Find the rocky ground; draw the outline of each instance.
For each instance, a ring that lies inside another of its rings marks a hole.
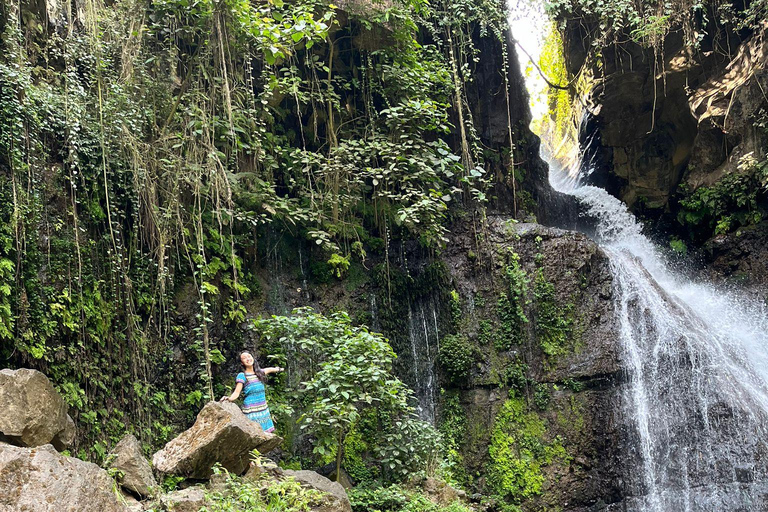
[[[133,435],[124,436],[106,459],[105,468],[61,453],[73,439],[72,421],[66,413],[66,405],[44,374],[29,369],[9,370],[0,371],[0,432],[3,440],[0,444],[0,511],[41,510],[97,512],[157,510],[180,512],[192,512],[208,505],[210,494],[226,495],[232,491],[225,477],[226,473],[243,476],[243,480],[265,489],[278,482],[293,480],[305,488],[315,489],[310,509],[315,512],[352,512],[344,487],[312,471],[282,470],[264,458],[251,466],[252,450],[266,455],[283,441],[278,436],[263,432],[259,425],[247,420],[235,404],[210,402],[201,411],[194,425],[154,454],[152,466],[144,456],[140,445]],[[184,482],[182,488],[165,493],[154,475],[163,478],[169,476],[180,477]],[[225,473],[213,475],[214,466]]]

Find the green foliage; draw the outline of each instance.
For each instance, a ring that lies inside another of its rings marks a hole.
[[[504,271],[507,284],[507,290],[501,294],[497,304],[497,311],[500,321],[499,331],[495,340],[496,350],[507,350],[520,341],[524,324],[528,322],[528,318],[525,313],[525,307],[528,302],[527,296],[529,279],[520,265],[518,253],[510,252],[508,256],[508,263]]]
[[[687,252],[687,247],[686,243],[682,240],[675,237],[670,240],[669,244],[671,249],[676,253],[680,255],[685,255]]]
[[[166,475],[163,480],[161,487],[164,492],[171,492],[177,489],[179,484],[185,480],[185,477],[170,475]]]
[[[594,26],[598,32],[592,39],[592,49],[597,57],[604,48],[612,44],[625,44],[629,40],[654,50],[658,59],[661,55],[665,39],[669,34],[676,32],[682,34],[684,45],[699,48],[707,34],[724,28],[732,32],[758,29],[768,12],[768,2],[760,0],[743,5],[732,2],[715,3],[698,0],[691,2],[676,0],[661,3],[650,0],[635,2],[627,0],[547,0],[546,9],[552,18],[563,24],[567,21]],[[721,34],[715,34],[712,38],[716,46],[724,44],[723,49],[727,49],[727,43],[720,43]]]
[[[381,477],[381,465],[371,457],[374,453],[374,442],[377,437],[378,421],[378,415],[375,409],[367,409],[361,413],[359,421],[351,428],[344,441],[344,453],[343,466],[350,478],[358,485],[372,485]]]
[[[438,355],[438,360],[441,366],[448,376],[451,382],[457,385],[465,385],[467,381],[473,366],[477,359],[476,350],[469,340],[463,335],[456,334],[443,337],[440,344]]]
[[[535,321],[535,330],[539,345],[545,354],[550,358],[565,354],[574,343],[572,339],[573,333],[573,304],[569,303],[564,306],[559,306],[556,300],[554,285],[547,279],[542,268],[538,268],[534,285],[534,291],[536,312]]]
[[[521,394],[525,393],[532,382],[528,377],[529,366],[517,357],[513,364],[506,366],[504,374],[501,377],[499,384],[503,386],[510,386],[511,389]]]
[[[12,260],[5,258],[0,258],[0,339],[10,339],[13,335],[13,331],[15,318],[12,312],[11,302],[12,298],[12,288],[15,266]]]
[[[542,411],[546,410],[549,404],[551,397],[550,389],[548,384],[544,383],[537,383],[534,390],[534,396],[533,400],[535,405],[538,409]]]
[[[758,223],[763,219],[764,211],[759,202],[768,196],[768,160],[758,162],[750,153],[740,160],[737,172],[726,175],[710,187],[700,187],[692,193],[684,193],[685,197],[680,200],[681,209],[678,215],[678,221],[685,226],[698,228],[700,237],[708,238],[713,235],[727,233],[737,228]]]
[[[572,118],[572,99],[569,90],[549,88],[546,93],[548,109],[543,118],[534,120],[532,126],[534,132],[541,135],[548,129],[547,137],[554,141],[551,145],[552,149],[568,146],[560,142],[567,139],[576,140],[578,136],[575,132],[575,124]],[[570,82],[565,63],[564,48],[562,37],[553,23],[549,23],[539,58],[539,67],[541,71],[552,83],[564,86]],[[538,72],[530,66],[526,71],[527,75]],[[557,153],[552,156],[559,158],[567,156],[563,153]]]
[[[445,455],[444,463],[439,472],[441,478],[452,485],[465,486],[469,484],[469,480],[464,461],[464,450],[467,444],[468,420],[459,400],[458,392],[450,393],[443,391],[439,420],[439,430],[442,436]]]
[[[458,327],[461,323],[463,315],[462,314],[461,299],[459,293],[455,289],[450,292],[450,305],[451,319],[454,325],[454,326]]]
[[[314,438],[313,451],[322,463],[336,458],[339,464],[342,460],[346,437],[357,428],[363,428],[361,422],[373,420],[364,414],[375,413],[378,429],[366,428],[373,436],[366,440],[369,449],[382,464],[382,476],[395,481],[415,471],[428,470],[435,465],[440,437],[433,427],[413,418],[413,409],[409,404],[412,392],[392,374],[392,366],[396,355],[385,338],[362,327],[355,327],[346,313],[339,312],[326,316],[316,313],[310,307],[294,310],[293,317],[277,316],[255,321],[255,329],[267,339],[278,342],[293,380],[287,383],[284,396],[290,396],[288,408],[293,415],[298,414],[301,428]]]
[[[353,512],[469,512],[472,510],[457,501],[451,504],[443,506],[435,504],[425,495],[415,490],[396,485],[386,487],[375,487],[371,488],[357,487],[348,492]]]
[[[214,468],[216,473],[225,472],[224,488],[206,492],[206,499],[208,503],[202,510],[206,512],[310,512],[315,507],[323,503],[323,493],[314,489],[308,489],[292,478],[278,481],[262,475],[261,479],[244,479],[231,474],[225,470]]]
[[[465,208],[482,210],[490,187],[464,87],[472,78],[475,55],[471,37],[477,29],[501,38],[506,18],[498,2],[446,2],[398,1],[353,15],[345,25],[337,23],[337,8],[329,2],[271,0],[257,5],[243,0],[164,0],[137,3],[119,0],[108,5],[85,2],[66,31],[53,32],[27,3],[3,12],[0,67],[0,221],[0,364],[42,368],[64,395],[78,424],[75,452],[96,461],[127,430],[156,447],[192,420],[195,410],[220,387],[217,366],[244,341],[248,311],[259,306],[259,277],[273,247],[263,240],[293,235],[311,240],[310,271],[315,280],[326,282],[349,275],[371,253],[388,257],[392,240],[416,239],[433,250],[444,245],[450,216]],[[375,50],[348,51],[364,28],[383,22],[394,35]],[[307,380],[332,363],[324,347],[307,360]],[[286,400],[276,402],[276,412],[292,430],[291,414],[308,405]],[[321,421],[333,418],[355,431],[356,416],[329,407]],[[329,395],[315,389],[320,401],[344,398],[341,386]],[[388,428],[409,414],[403,410],[392,418],[377,418]],[[461,148],[452,148],[456,129],[467,132]],[[460,126],[451,125],[458,107],[464,116]],[[274,391],[284,392],[278,376]]]
[[[490,491],[513,504],[520,504],[525,500],[540,494],[545,481],[543,467],[566,459],[566,453],[560,439],[546,440],[546,425],[535,413],[527,411],[524,400],[512,392],[509,399],[502,406],[494,421],[489,450],[489,461],[487,469],[487,484]]]
[[[338,254],[332,254],[327,262],[336,278],[341,279],[345,276],[350,267],[350,263],[349,259]]]

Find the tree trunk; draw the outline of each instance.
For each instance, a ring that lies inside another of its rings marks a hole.
[[[339,428],[338,441],[337,455],[336,466],[336,481],[339,482],[340,480],[340,473],[342,457],[343,443],[343,430]]]

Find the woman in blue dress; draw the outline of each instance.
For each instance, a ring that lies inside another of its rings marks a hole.
[[[231,395],[222,397],[220,401],[235,401],[243,391],[244,399],[242,409],[243,413],[251,420],[259,423],[265,432],[271,432],[275,430],[274,424],[265,397],[267,375],[285,370],[280,367],[270,367],[262,369],[249,352],[245,351],[240,354],[240,360],[244,370],[237,375],[235,389]]]

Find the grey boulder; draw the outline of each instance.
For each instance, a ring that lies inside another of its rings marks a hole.
[[[50,445],[34,448],[21,447],[0,443],[0,511],[25,511],[90,512],[128,512],[128,508],[117,496],[114,481],[107,472],[94,464],[60,454]]]
[[[198,479],[207,479],[212,473],[212,467],[217,463],[232,473],[241,474],[248,468],[250,461],[250,452],[256,448],[262,454],[269,452],[282,442],[282,438],[263,431],[259,424],[248,419],[240,410],[236,404],[228,402],[209,402],[198,415],[196,422],[192,427],[165,445],[163,449],[154,454],[152,461],[155,468],[162,473],[178,475]]]
[[[207,505],[204,488],[199,487],[191,487],[186,489],[174,491],[161,497],[161,503],[164,510],[175,512],[197,512]]]
[[[127,434],[113,449],[107,460],[111,460],[109,467],[117,470],[122,473],[121,485],[126,489],[142,497],[146,497],[151,496],[157,487],[157,483],[152,472],[149,462],[143,455],[139,441],[131,434]]]
[[[72,419],[67,413],[69,407],[44,374],[35,370],[27,369],[10,370],[4,368],[0,373],[0,441],[5,441],[19,446],[34,447],[51,443],[59,450],[65,449],[74,441],[75,427]]]
[[[282,472],[284,477],[292,477],[304,487],[313,488],[326,494],[325,498],[319,506],[312,507],[314,512],[352,512],[352,508],[345,489],[340,483],[334,482],[314,471],[306,470],[283,470]]]

